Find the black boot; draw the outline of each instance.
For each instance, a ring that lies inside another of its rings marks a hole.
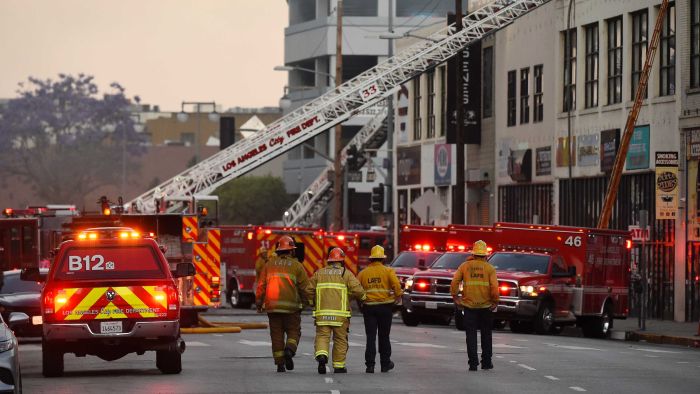
[[[373,365],[367,365],[366,369],[366,373],[374,373],[374,370],[375,366]]]
[[[285,367],[283,364],[279,364],[278,366],[277,364],[277,372],[286,372]]]
[[[291,370],[290,371],[294,369],[294,363],[292,358],[293,358],[295,354],[291,349],[287,348],[285,348],[284,353],[284,357],[285,359],[284,364],[287,370]]]
[[[482,370],[490,370],[494,368],[494,367],[491,361],[483,361],[482,359],[481,366]]]
[[[469,371],[477,371],[478,369],[478,364],[469,364]]]
[[[392,361],[389,361],[389,362],[381,366],[381,372],[384,373],[389,371],[393,369],[395,365],[394,364]]]
[[[334,368],[334,373],[347,373],[347,369],[344,367],[342,368]]]
[[[328,361],[328,357],[324,355],[320,355],[316,357],[316,359],[318,363],[318,373],[321,374],[326,374],[326,365]]]

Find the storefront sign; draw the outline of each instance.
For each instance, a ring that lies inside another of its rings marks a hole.
[[[445,186],[451,184],[451,145],[447,144],[436,144],[434,149],[434,182],[436,186]]]
[[[600,146],[600,168],[601,172],[609,172],[613,169],[620,141],[620,129],[612,129],[608,130],[601,131]]]
[[[551,175],[551,147],[544,147],[536,148],[536,176],[542,176]]]
[[[650,128],[648,124],[644,126],[639,126],[635,127],[630,143],[626,159],[626,164],[625,169],[628,170],[645,169],[649,168],[650,144]]]
[[[630,225],[629,224],[628,229],[629,230],[631,235],[631,239],[634,241],[650,241],[651,237],[650,236],[650,227],[647,226],[645,230],[643,230],[638,226],[634,225]]]
[[[597,166],[599,161],[599,151],[600,143],[598,134],[592,134],[588,135],[584,135],[578,136],[578,145],[577,149],[578,157],[578,165],[582,167],[589,166]]]
[[[655,164],[656,170],[656,219],[675,219],[678,211],[679,184],[678,171],[679,158],[678,152],[656,152]]]
[[[686,151],[688,160],[695,159],[700,159],[700,129],[692,129],[686,131],[687,135],[687,147]]]
[[[397,185],[413,185],[420,184],[421,180],[421,146],[413,146],[415,147],[398,148],[397,153]]]
[[[556,153],[557,167],[566,167],[569,165],[570,153],[571,152],[575,151],[576,143],[576,138],[574,135],[572,138],[572,146],[573,147],[569,148],[569,137],[558,137],[557,149]],[[573,160],[571,164],[573,167],[575,164],[575,154]]]

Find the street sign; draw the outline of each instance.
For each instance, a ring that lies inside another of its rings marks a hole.
[[[422,223],[427,224],[431,223],[436,219],[441,216],[443,212],[447,209],[447,206],[442,202],[437,194],[433,190],[428,190],[417,199],[411,203],[411,208],[420,218]]]
[[[629,225],[628,229],[631,233],[631,237],[633,241],[650,241],[651,237],[650,236],[650,229],[648,226],[647,228],[643,230],[639,226],[633,225]]]

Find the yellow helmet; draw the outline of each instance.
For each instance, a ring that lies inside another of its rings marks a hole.
[[[385,259],[386,257],[385,252],[383,247],[379,245],[375,245],[371,250],[370,257],[368,258],[373,259]]]
[[[479,240],[474,243],[472,253],[477,256],[486,256],[488,255],[487,244],[483,240]]]

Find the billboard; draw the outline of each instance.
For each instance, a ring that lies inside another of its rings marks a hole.
[[[536,176],[542,176],[551,175],[551,146],[536,148]]]
[[[588,135],[581,135],[577,137],[577,145],[578,165],[582,167],[591,166],[597,166],[600,158],[599,152],[600,144],[598,134],[592,134]]]
[[[411,185],[420,184],[421,180],[421,146],[414,146],[412,147],[399,147],[397,150],[397,185]]]
[[[620,142],[620,129],[611,129],[607,130],[601,131],[600,146],[600,170],[605,173],[612,171],[616,157]]]
[[[626,164],[625,169],[630,170],[645,169],[649,168],[650,144],[650,125],[645,125],[643,126],[636,126],[633,134],[631,138],[626,159]]]
[[[447,144],[436,144],[434,150],[434,184],[437,186],[446,186],[451,184],[451,168],[452,164],[451,159],[451,145]]]

